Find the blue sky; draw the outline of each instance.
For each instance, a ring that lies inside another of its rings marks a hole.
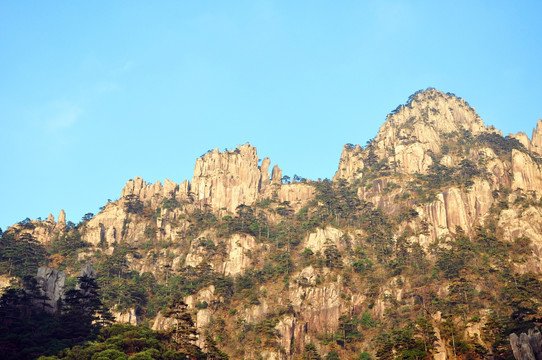
[[[494,125],[505,133],[523,131],[529,134],[542,116],[542,21],[541,1],[169,1],[152,2],[144,1],[0,1],[0,225],[2,229],[25,218],[47,217],[65,208],[68,220],[77,223],[86,212],[95,212],[110,199],[117,199],[126,181],[138,175],[151,182],[168,178],[178,182],[191,178],[196,158],[211,148],[230,149],[247,141],[258,148],[259,157],[268,157],[288,175],[296,174],[312,179],[333,177],[344,143],[364,143],[375,136],[387,114],[417,90],[432,87],[463,97],[475,107],[486,124]]]

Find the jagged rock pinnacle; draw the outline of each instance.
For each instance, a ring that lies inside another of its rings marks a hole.
[[[262,160],[262,166],[258,166],[258,157],[256,148],[248,144],[238,146],[235,150],[220,152],[216,149],[204,155],[197,160],[195,165],[194,174],[191,185],[191,189],[196,201],[202,205],[208,205],[214,210],[224,208],[233,213],[239,204],[252,204],[258,198],[259,194],[265,192],[270,185],[278,181],[276,177],[280,170],[273,169],[273,177],[271,181],[268,171],[270,162],[268,158]]]

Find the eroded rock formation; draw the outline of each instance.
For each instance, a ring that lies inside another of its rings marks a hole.
[[[63,298],[65,286],[66,274],[63,272],[45,267],[38,267],[37,277],[36,275],[37,284],[43,298],[39,300],[39,306],[43,306],[44,311],[55,314],[59,311],[59,301]]]
[[[208,153],[197,160],[191,185],[191,190],[194,195],[194,200],[203,207],[207,205],[215,211],[223,208],[231,212],[235,211],[240,204],[251,205],[257,200],[260,195],[268,193],[272,185],[280,185],[280,170],[275,165],[271,179],[268,171],[270,163],[269,159],[265,158],[260,167],[256,148],[245,144],[232,151],[220,152],[216,149]]]
[[[510,344],[512,348],[514,356],[517,360],[542,360],[542,335],[539,328],[535,328],[533,329],[529,329],[527,333],[521,333],[519,336],[513,333],[509,336]]]

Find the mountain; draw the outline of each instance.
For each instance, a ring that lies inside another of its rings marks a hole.
[[[416,93],[390,113],[375,138],[365,146],[345,144],[334,180],[288,179],[267,157],[260,161],[255,147],[245,144],[231,151],[210,151],[197,159],[192,180],[178,184],[168,180],[151,184],[138,177],[128,181],[118,200],[107,203],[98,215],[88,214],[80,224],[66,223],[63,211],[56,223],[52,215],[45,221],[28,220],[8,228],[2,237],[0,265],[4,282],[34,273],[38,265],[46,264],[75,276],[83,263],[94,264],[105,303],[114,310],[118,321],[147,324],[154,329],[168,328],[170,321],[162,316],[168,300],[181,295],[192,312],[200,335],[197,345],[204,346],[208,334],[231,359],[351,358],[368,359],[483,359],[512,357],[509,334],[527,332],[542,324],[542,169],[542,127],[540,119],[530,139],[524,132],[504,137],[493,126],[486,126],[466,100],[431,88]],[[12,251],[16,241],[34,250],[35,257],[22,261]]]

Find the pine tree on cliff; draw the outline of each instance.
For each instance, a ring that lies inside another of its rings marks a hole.
[[[321,360],[321,356],[320,356],[316,347],[313,343],[309,343],[305,344],[302,360]]]
[[[66,292],[64,301],[65,307],[65,312],[63,316],[64,323],[66,324],[66,330],[70,335],[71,338],[85,338],[94,332],[97,332],[101,326],[111,323],[111,315],[104,307],[98,293],[99,287],[94,278],[87,276],[81,276],[78,281],[77,288]]]
[[[218,348],[216,343],[211,333],[207,332],[205,338],[205,345],[206,355],[208,360],[228,360],[229,358],[227,354],[223,352]]]
[[[195,343],[198,334],[194,323],[187,309],[187,304],[180,298],[176,298],[171,301],[164,315],[167,318],[173,319],[174,322],[172,328],[167,331],[166,333],[170,340],[170,345],[172,349],[181,353],[191,359],[204,359],[205,355],[201,349]]]

